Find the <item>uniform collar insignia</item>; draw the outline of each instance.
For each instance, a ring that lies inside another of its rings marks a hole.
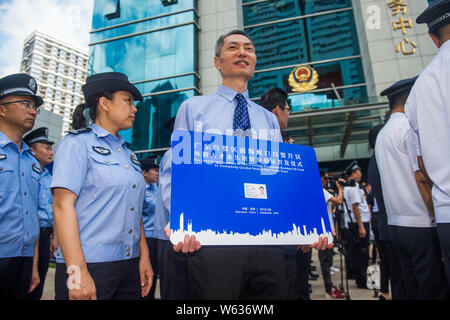
[[[102,155],[110,155],[111,153],[111,151],[109,149],[101,147],[102,146],[98,146],[96,147],[92,146],[92,149],[96,152]]]
[[[5,154],[0,154],[0,160],[3,160],[7,158],[7,155]]]
[[[33,171],[34,171],[39,174],[43,173],[42,172],[40,168],[38,167],[36,163],[33,163],[32,167]]]
[[[136,159],[134,155],[130,155],[131,160],[135,165],[140,166],[140,164],[139,160]]]

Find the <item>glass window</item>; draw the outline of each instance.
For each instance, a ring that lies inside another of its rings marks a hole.
[[[258,60],[256,68],[258,70],[287,65],[298,64],[310,61],[322,60],[355,55],[359,55],[359,47],[358,42],[353,40],[357,37],[355,24],[352,11],[344,11],[346,12],[335,13],[287,22],[272,24],[254,28],[247,28],[246,30],[255,43]]]
[[[352,6],[351,0],[279,0],[275,1],[269,1],[256,3],[243,6],[243,10],[245,25],[250,25],[273,21],[283,19],[301,16],[307,14],[311,14],[338,9],[349,8]],[[252,2],[243,0],[243,3]]]
[[[96,72],[119,71],[126,74],[132,82],[169,76],[179,74],[193,72],[195,65],[195,41],[194,34],[195,28],[192,24],[172,29],[163,30],[159,32],[151,33],[96,45],[91,48],[91,56],[89,74]]]
[[[270,25],[254,28],[246,29],[249,35],[255,43],[255,49],[258,59],[256,70],[258,70],[287,65],[298,64],[309,60],[304,23],[300,20]]]
[[[184,0],[169,6],[163,6],[160,0],[149,0],[145,1],[127,0],[120,0],[120,17],[109,20],[105,17],[104,9],[106,5],[109,11],[116,8],[114,5],[115,0],[96,0],[94,3],[94,10],[92,24],[93,31],[94,30],[118,24],[132,21],[149,17],[193,8],[195,0]]]

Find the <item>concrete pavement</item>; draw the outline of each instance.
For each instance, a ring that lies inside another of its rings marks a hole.
[[[344,299],[330,299],[325,296],[325,292],[323,279],[321,273],[317,250],[313,250],[312,257],[313,265],[316,266],[316,271],[313,272],[320,275],[315,281],[309,281],[312,287],[311,300],[346,300]],[[355,284],[355,281],[349,279],[349,291],[351,300],[377,300],[379,299],[374,297],[374,290],[358,289]],[[55,268],[49,268],[46,279],[42,300],[54,300],[54,280]],[[339,271],[332,276],[333,283],[338,287],[341,281],[341,276]],[[333,266],[339,268],[340,268],[340,262],[339,255],[335,255],[333,261]],[[158,282],[155,295],[159,299],[159,280]],[[345,287],[345,277],[344,279],[344,289]],[[338,252],[336,248],[334,252]]]

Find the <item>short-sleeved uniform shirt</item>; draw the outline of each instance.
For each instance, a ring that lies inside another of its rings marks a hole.
[[[146,184],[139,164],[133,152],[127,148],[124,140],[119,136],[114,136],[94,123],[90,129],[84,129],[67,134],[57,147],[54,163],[51,188],[66,188],[78,196],[75,208],[77,215],[82,249],[87,263],[117,261],[138,257],[143,205]],[[56,254],[56,260],[61,263],[64,261],[59,248]]]
[[[151,184],[146,186],[145,194],[142,213],[143,217],[143,221],[145,236],[147,238],[153,237],[154,230],[155,208],[156,207],[157,189],[158,187],[156,183]]]
[[[41,228],[48,228],[53,227],[53,218],[52,199],[53,199],[51,191],[50,186],[52,179],[52,175],[48,169],[44,168],[40,182],[41,182],[41,186],[39,194],[39,202],[38,213],[40,225]]]
[[[381,130],[377,137],[375,149],[375,153],[380,174],[381,179],[383,196],[389,225],[408,227],[432,227],[434,223],[432,216],[428,211],[425,204],[422,199],[415,179],[414,172],[418,170],[417,158],[411,147],[411,131],[405,114],[396,112],[392,114],[389,120]]]
[[[436,223],[450,223],[450,167],[449,163],[450,155],[450,41],[446,41],[440,48],[438,53],[435,57],[419,76],[416,81],[410,93],[407,101],[405,105],[405,112],[413,132],[416,136],[418,147],[417,154],[422,156],[427,173],[434,184],[432,190],[432,196],[436,219]]]
[[[41,172],[40,166],[38,162],[31,152],[28,146],[23,141],[20,153],[17,146],[4,133],[0,132],[0,258],[23,257],[33,257],[35,244],[39,234],[38,205],[38,199],[40,186]]]
[[[360,188],[357,182],[355,187],[344,187],[344,198],[348,207],[350,211],[350,218],[347,211],[347,207],[344,205],[346,224],[350,222],[357,223],[354,214],[352,207],[354,203],[358,203],[358,207],[360,211],[361,219],[362,223],[366,223],[370,222],[370,212],[364,193],[364,191]]]

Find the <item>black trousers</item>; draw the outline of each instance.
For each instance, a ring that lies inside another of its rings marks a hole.
[[[23,300],[27,299],[28,291],[30,287],[32,275],[33,261],[33,257],[14,257],[10,258],[0,258],[0,300]]]
[[[448,295],[444,267],[441,254],[438,235],[437,228],[420,228],[395,226],[389,225],[390,236],[395,251],[400,261],[403,278],[406,286],[408,300],[440,300],[445,299]]]
[[[134,259],[122,260],[109,262],[93,263],[87,263],[88,270],[95,284],[97,296],[98,300],[141,300],[141,292],[139,268],[139,257]],[[69,300],[69,295],[67,281],[68,278],[66,264],[57,262],[55,274],[55,300]]]
[[[346,271],[346,276],[350,279],[355,279],[356,277],[356,270],[354,270],[354,264],[352,260],[352,256],[349,251],[349,246],[351,249],[351,241],[352,243],[354,236],[349,232],[351,231],[347,228],[341,228],[340,231],[342,235],[342,239],[344,252],[345,265]]]
[[[389,294],[389,277],[390,279],[389,270],[389,266],[388,261],[387,254],[386,250],[388,250],[386,247],[387,245],[385,240],[379,240],[379,234],[377,226],[378,222],[379,213],[374,211],[372,215],[371,226],[374,235],[376,246],[378,250],[379,257],[380,275],[380,290],[382,293]]]
[[[446,277],[447,283],[447,289],[450,290],[450,223],[439,223],[438,225],[437,223],[437,227],[439,238],[440,246],[444,263]]]
[[[290,300],[294,300],[295,298],[296,275],[296,252],[288,253],[285,252],[285,264],[286,268],[287,290],[287,299]]]
[[[188,258],[188,269],[190,282],[194,299],[228,300],[247,299],[286,299],[287,288],[286,279],[285,253],[283,248],[260,246],[241,246],[231,247],[227,246],[215,247],[210,246],[201,248],[196,254]]]
[[[295,281],[294,300],[310,300],[309,287],[308,289],[309,279],[309,274],[311,270],[311,264],[312,248],[309,252],[305,253],[300,249],[296,252],[296,276]]]
[[[162,300],[186,300],[190,299],[190,289],[188,277],[187,259],[187,255],[180,253],[176,253],[173,249],[173,244],[168,240],[164,240],[156,239],[157,253],[157,257],[159,269],[160,285],[160,294]]]
[[[155,290],[156,288],[159,269],[158,270],[157,252],[157,248],[156,243],[157,239],[153,238],[147,238],[146,236],[146,241],[149,251],[149,255],[151,263],[152,269],[154,273],[152,284],[152,286],[149,292],[149,294],[142,300],[154,300],[155,298]]]
[[[51,235],[53,232],[53,227],[47,228],[40,228],[39,242],[38,265],[38,271],[40,279],[40,283],[28,296],[28,300],[40,300],[42,296],[45,282],[45,280],[49,265],[50,251],[50,247]]]
[[[389,274],[391,286],[391,296],[392,300],[407,300],[407,289],[403,277],[400,261],[393,246],[391,240],[388,241],[380,241],[384,247],[386,255],[386,258],[389,270]]]
[[[352,268],[355,272],[356,283],[358,287],[366,287],[367,283],[367,270],[369,259],[369,243],[370,229],[369,231],[370,223],[363,223],[364,227],[366,231],[366,235],[364,238],[360,238],[358,234],[358,225],[355,223],[349,223],[349,240],[347,252],[351,257],[350,262],[352,264]]]
[[[320,250],[318,253],[322,274],[324,282],[325,290],[327,292],[331,291],[333,284],[331,278],[331,267],[333,263],[333,249],[328,248],[325,250]]]

